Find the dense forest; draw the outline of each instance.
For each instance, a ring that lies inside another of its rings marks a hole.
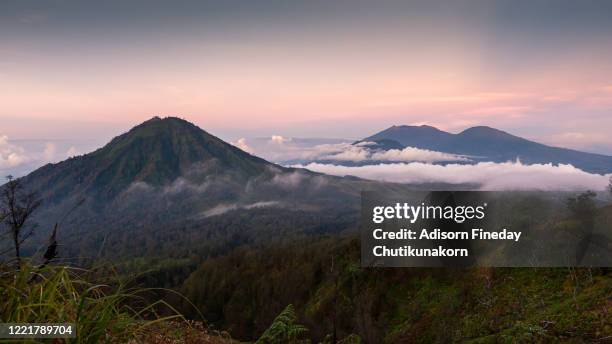
[[[308,336],[316,341],[357,336],[367,343],[428,342],[487,342],[548,341],[600,341],[612,335],[612,271],[608,268],[366,268],[360,267],[360,248],[358,236],[349,230],[346,234],[329,235],[315,234],[262,246],[244,245],[197,263],[187,260],[160,260],[156,262],[159,268],[141,276],[141,283],[169,287],[179,290],[189,301],[166,295],[184,314],[193,319],[204,318],[215,327],[225,329],[237,339],[250,340],[258,338],[281,311],[290,304],[295,307],[298,321],[309,329]],[[568,207],[582,215],[592,211],[596,222],[609,224],[612,219],[612,207],[606,206],[597,209],[592,201],[592,194],[586,193],[568,201]],[[582,223],[572,223],[579,228]]]
[[[467,269],[433,268],[429,269],[415,268],[393,269],[359,268],[359,241],[351,237],[301,241],[294,244],[262,250],[240,249],[227,255],[206,261],[183,283],[181,290],[209,320],[243,340],[257,338],[287,304],[294,304],[298,311],[300,321],[307,326],[313,339],[322,340],[336,331],[338,339],[356,333],[367,343],[389,342],[460,342],[477,339],[492,342],[506,338],[509,342],[577,338],[594,341],[612,334],[612,274],[606,269],[540,268],[479,268]],[[196,316],[190,305],[184,305],[184,313]]]

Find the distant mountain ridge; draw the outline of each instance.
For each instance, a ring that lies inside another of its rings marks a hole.
[[[521,138],[500,130],[485,126],[478,126],[467,129],[457,134],[449,133],[427,125],[419,126],[400,125],[391,127],[364,139],[361,141],[369,141],[392,140],[406,147],[412,147],[468,156],[472,157],[474,161],[482,161],[505,162],[519,159],[522,163],[531,164],[539,163],[570,164],[588,172],[603,174],[612,173],[612,157],[599,154],[582,152],[570,149],[549,146]]]

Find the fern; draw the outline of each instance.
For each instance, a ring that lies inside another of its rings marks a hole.
[[[308,331],[306,327],[296,323],[297,317],[293,304],[289,304],[274,320],[270,327],[263,333],[261,337],[257,340],[256,344],[306,343],[310,342],[309,340],[304,338]]]

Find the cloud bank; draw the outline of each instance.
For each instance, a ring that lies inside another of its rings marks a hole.
[[[377,144],[372,142],[361,142],[355,145],[346,143],[329,145],[319,145],[312,147],[308,155],[303,156],[313,160],[330,160],[354,162],[366,162],[370,161],[375,162],[379,161],[392,162],[426,162],[430,163],[439,162],[448,162],[471,161],[468,157],[412,147],[407,147],[403,149],[378,150],[369,148]]]
[[[81,150],[71,143],[73,142],[64,141],[50,142],[42,140],[18,140],[14,141],[10,140],[8,136],[0,135],[0,178],[10,174],[16,177],[22,176],[47,163],[55,163],[80,154]]]
[[[30,159],[25,155],[24,149],[13,144],[9,143],[7,136],[0,135],[0,169],[6,169],[18,166],[26,162]]]
[[[411,147],[407,147],[401,150],[395,149],[373,153],[370,158],[372,160],[385,161],[408,162],[414,161],[415,162],[430,162],[428,163],[439,162],[464,161],[471,161],[467,157],[446,153]]]
[[[368,179],[405,183],[426,183],[479,184],[483,190],[566,190],[570,191],[581,190],[601,190],[605,189],[612,174],[606,175],[591,174],[569,165],[536,164],[526,165],[519,162],[508,162],[504,163],[482,162],[473,165],[461,164],[436,165],[419,162],[407,163],[381,164],[353,167],[342,166],[330,164],[313,163],[293,166],[309,169],[313,171],[340,176],[350,175]]]
[[[317,161],[338,161],[359,163],[366,162],[426,162],[430,163],[439,162],[449,162],[470,161],[469,157],[411,147],[387,150],[372,149],[376,142],[360,142],[356,144],[345,142],[314,144],[312,142],[304,143],[296,139],[275,135],[266,140],[242,138],[232,143],[237,147],[249,153],[257,155],[269,160],[279,163],[290,161],[312,162]]]

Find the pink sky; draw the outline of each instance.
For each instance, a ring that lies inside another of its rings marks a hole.
[[[237,9],[227,9],[227,18],[209,25],[201,18],[164,21],[161,14],[151,20],[126,18],[115,23],[80,20],[65,16],[70,10],[87,12],[79,8],[9,8],[0,35],[1,56],[0,61],[0,134],[13,138],[74,138],[115,135],[154,115],[179,115],[220,136],[229,138],[277,134],[307,137],[364,137],[394,124],[428,124],[453,132],[475,125],[488,125],[550,144],[612,153],[612,140],[607,130],[612,126],[612,50],[610,26],[591,24],[600,19],[594,11],[591,18],[578,18],[585,23],[564,25],[564,12],[557,13],[559,21],[539,23],[537,19],[506,23],[495,15],[499,9],[482,7],[467,14],[451,10],[430,12],[422,16],[402,15],[380,9],[326,14],[317,8],[295,14],[289,9],[274,18],[253,9],[246,19],[233,16]]]

